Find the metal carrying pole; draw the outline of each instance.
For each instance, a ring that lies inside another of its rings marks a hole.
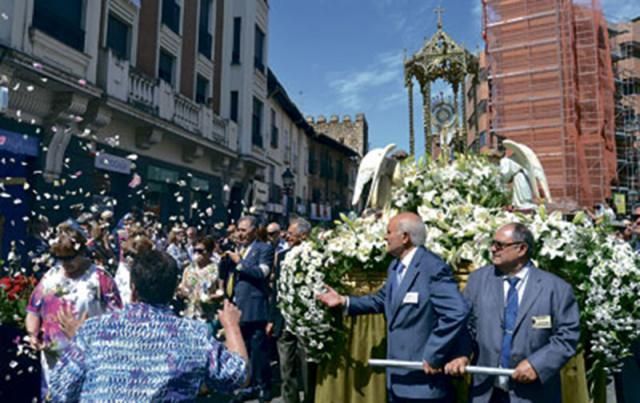
[[[422,370],[423,366],[423,362],[413,361],[392,360],[382,359],[369,359],[369,366],[376,366],[400,368],[416,370]],[[511,376],[515,370],[511,369],[499,368],[494,367],[472,366],[465,366],[466,373],[473,374],[507,376]]]

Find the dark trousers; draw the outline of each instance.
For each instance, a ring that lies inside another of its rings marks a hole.
[[[501,389],[493,387],[492,394],[489,403],[510,403],[510,398],[509,393]]]
[[[300,403],[298,385],[298,372],[303,377],[304,403],[310,403],[314,402],[315,386],[316,365],[306,361],[306,356],[303,348],[294,334],[286,330],[284,330],[277,341],[278,350],[282,383],[281,388],[282,398],[285,403]]]
[[[256,386],[269,395],[271,392],[271,376],[269,359],[267,338],[265,328],[267,322],[247,322],[240,325],[242,335],[247,348],[252,371],[251,385]]]

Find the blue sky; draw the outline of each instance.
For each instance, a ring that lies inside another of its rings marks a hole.
[[[481,37],[481,0],[270,0],[269,59],[270,66],[305,115],[352,115],[364,111],[368,121],[371,148],[393,143],[408,151],[408,117],[407,94],[403,84],[403,49],[410,55],[416,52],[435,31],[437,18],[433,10],[440,5],[445,9],[443,20],[445,30],[459,43],[474,53],[484,46]],[[607,18],[616,19],[640,15],[640,1],[626,0],[602,0]],[[414,96],[416,136],[416,150],[419,155],[424,147],[421,134],[421,98],[416,92]]]

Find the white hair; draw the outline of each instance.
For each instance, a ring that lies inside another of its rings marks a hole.
[[[397,230],[402,233],[406,233],[409,235],[411,242],[414,246],[424,246],[426,239],[426,227],[422,219],[418,216],[408,215],[410,216],[400,216],[398,219]]]

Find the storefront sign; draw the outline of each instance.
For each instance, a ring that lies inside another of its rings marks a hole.
[[[148,180],[159,182],[170,183],[177,183],[179,179],[179,172],[155,166],[150,165],[147,172]]]
[[[132,162],[128,159],[110,154],[106,153],[98,153],[95,158],[95,167],[99,169],[129,175],[132,169]]]
[[[6,151],[14,154],[31,156],[33,157],[37,156],[39,152],[38,139],[32,136],[26,135],[0,129],[0,151]]]

